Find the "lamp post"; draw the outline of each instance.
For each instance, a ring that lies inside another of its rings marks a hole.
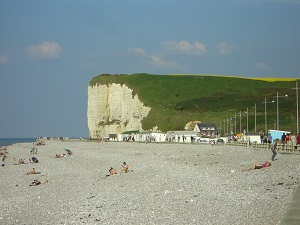
[[[279,97],[288,97],[288,95],[280,96],[278,94],[278,90],[277,92],[277,96],[273,97],[277,99],[277,129],[279,132],[279,109],[278,105],[279,101]]]
[[[228,137],[228,116],[227,118],[227,133],[226,133]]]
[[[224,122],[224,137],[225,135],[226,129],[225,124],[226,126],[225,119]]]
[[[267,102],[266,99],[266,97],[264,102],[263,102],[265,105],[265,134],[269,133],[268,132],[267,123],[267,103],[274,103],[274,100],[270,102]]]
[[[254,113],[255,117],[255,132],[257,132],[256,127],[256,102],[254,107],[251,108],[254,108],[255,112],[255,115]]]
[[[300,88],[298,88],[298,85],[296,81],[296,88],[292,88],[295,89],[296,89],[296,109],[297,107],[296,112],[297,116],[296,114],[297,119],[296,117],[297,120],[296,122],[297,130],[297,134],[299,134],[299,114],[298,99],[298,91]]]
[[[236,112],[235,114],[235,136],[236,134]]]
[[[230,136],[232,133],[232,127],[231,120],[232,122],[232,117],[230,115],[229,120],[229,130]]]
[[[240,135],[241,133],[241,109],[240,111]]]
[[[247,115],[247,127],[246,131],[248,134],[248,116],[249,118],[248,114],[249,116],[248,108],[247,106],[247,111],[245,112]]]

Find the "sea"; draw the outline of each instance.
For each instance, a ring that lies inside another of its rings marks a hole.
[[[3,146],[7,145],[7,146],[17,143],[31,143],[36,142],[37,138],[0,138],[0,147]]]

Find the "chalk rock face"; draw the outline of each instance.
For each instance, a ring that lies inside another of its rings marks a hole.
[[[106,137],[110,134],[118,134],[122,133],[126,131],[134,131],[136,130],[143,131],[141,122],[149,113],[151,108],[144,106],[143,102],[140,101],[137,95],[133,95],[132,90],[125,85],[117,84],[114,83],[109,85],[104,85],[88,86],[88,108],[87,115],[89,132],[90,138],[95,139]]]
[[[199,123],[201,123],[201,121],[191,121],[187,123],[185,127],[185,130],[192,131],[190,130],[194,130],[195,126]]]

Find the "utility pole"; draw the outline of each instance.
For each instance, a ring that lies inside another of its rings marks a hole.
[[[296,88],[292,88],[292,89],[296,89],[296,108],[297,108],[296,112],[296,116],[297,122],[296,120],[297,128],[297,134],[299,134],[299,114],[298,99],[298,91],[300,88],[298,88],[298,85],[296,81]]]

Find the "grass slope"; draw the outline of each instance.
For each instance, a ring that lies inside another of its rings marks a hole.
[[[128,75],[124,74],[116,75],[103,74],[93,78],[90,82],[90,85],[118,83],[126,85],[133,90],[133,94],[137,94],[143,103],[152,109],[147,117],[142,121],[144,130],[149,129],[156,125],[163,131],[174,130],[183,130],[186,123],[195,120],[199,120],[203,123],[214,123],[219,127],[224,128],[224,119],[237,116],[237,123],[236,128],[238,132],[240,128],[240,111],[242,120],[242,130],[246,128],[246,115],[245,110],[249,109],[248,125],[249,131],[254,131],[255,122],[254,107],[256,102],[257,114],[257,131],[264,130],[265,124],[265,104],[263,103],[266,97],[268,102],[276,99],[277,92],[278,90],[279,96],[289,94],[289,98],[279,98],[279,108],[280,130],[296,131],[296,98],[295,83],[298,79],[288,78],[253,78],[253,79],[238,77],[215,75],[164,75],[136,74]],[[276,114],[277,110],[276,103],[267,104],[268,125],[268,129],[274,129],[274,123],[276,123]],[[235,120],[231,122],[233,131]]]

